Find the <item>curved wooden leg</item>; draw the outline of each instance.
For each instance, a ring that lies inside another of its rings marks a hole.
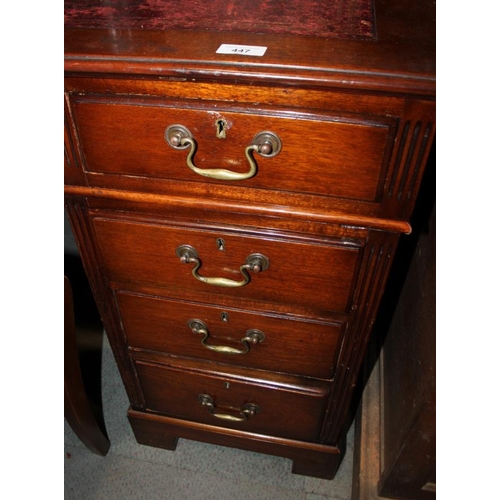
[[[64,406],[65,418],[75,433],[90,451],[102,456],[106,455],[110,447],[110,443],[105,431],[101,427],[97,421],[88,398],[84,385],[78,353],[72,291],[70,281],[65,275],[64,286],[64,293],[65,303],[64,312],[65,316],[64,329],[64,353],[65,357],[64,366],[64,385],[65,397]]]

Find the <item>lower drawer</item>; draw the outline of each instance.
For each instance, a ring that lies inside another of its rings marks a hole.
[[[327,387],[287,388],[266,385],[234,378],[222,374],[193,372],[136,360],[136,369],[145,399],[147,410],[160,413],[172,417],[267,435],[314,442],[318,438],[329,391]]]
[[[187,302],[182,302],[118,291],[116,296],[128,344],[132,347],[234,365],[326,379],[332,377],[342,328],[341,324],[308,322],[238,310],[233,310]],[[250,337],[253,341],[245,340]]]

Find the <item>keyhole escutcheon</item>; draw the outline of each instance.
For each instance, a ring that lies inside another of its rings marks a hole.
[[[221,118],[217,119],[215,124],[216,128],[216,137],[220,139],[226,139],[227,121]]]

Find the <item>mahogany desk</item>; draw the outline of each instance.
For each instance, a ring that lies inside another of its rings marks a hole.
[[[283,456],[293,460],[293,472],[325,478],[334,477],[342,456],[343,428],[365,350],[400,234],[411,232],[409,221],[435,131],[435,18],[433,1],[375,0],[316,2],[244,1],[202,3],[159,0],[66,1],[65,58],[65,201],[78,245],[130,401],[129,420],[138,442],[174,450],[179,437]]]

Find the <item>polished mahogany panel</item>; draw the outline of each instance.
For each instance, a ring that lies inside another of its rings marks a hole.
[[[301,321],[295,318],[204,305],[196,303],[175,301],[118,291],[116,296],[120,311],[124,330],[128,343],[131,347],[240,366],[322,378],[332,378],[342,327],[342,323],[325,323]],[[249,343],[249,352],[239,354],[219,352],[203,345],[204,335],[192,332],[188,322],[192,320],[202,321],[206,326],[209,334],[204,343],[214,347],[227,347],[245,352],[245,345],[240,341],[247,336],[247,331],[258,330],[263,334],[264,338],[256,344]]]

